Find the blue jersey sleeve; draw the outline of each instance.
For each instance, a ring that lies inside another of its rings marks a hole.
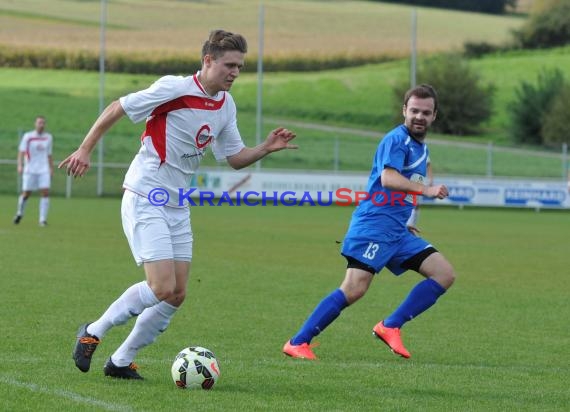
[[[381,142],[378,148],[376,156],[376,162],[379,173],[381,174],[382,170],[388,167],[392,168],[401,173],[403,168],[406,154],[406,147],[398,136],[388,135]]]

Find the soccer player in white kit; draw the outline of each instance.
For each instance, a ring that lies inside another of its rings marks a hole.
[[[124,181],[125,190],[121,210],[123,227],[136,263],[144,266],[146,280],[132,285],[96,321],[82,325],[79,329],[73,355],[77,368],[86,373],[89,369],[93,353],[103,337],[111,327],[122,324],[134,316],[138,316],[133,329],[121,346],[113,353],[104,366],[104,375],[127,379],[142,379],[133,361],[138,351],[153,342],[166,328],[185,297],[192,253],[192,235],[187,202],[182,207],[178,201],[179,188],[187,190],[208,145],[218,160],[226,160],[233,169],[243,168],[275,151],[298,148],[290,142],[296,135],[283,127],[271,131],[264,142],[252,149],[244,146],[237,127],[235,103],[228,92],[243,66],[247,45],[243,36],[220,30],[212,31],[202,50],[202,68],[195,75],[186,77],[165,76],[146,89],[123,97],[111,103],[98,118],[78,149],[58,166],[67,168],[67,173],[74,176],[83,176],[90,167],[90,154],[101,136],[116,122],[126,114],[133,122],[146,121],[146,128],[141,137],[142,145],[131,164]],[[163,207],[153,206],[153,189],[160,189],[163,197],[169,197],[169,203]]]
[[[53,170],[52,150],[53,142],[53,136],[45,131],[46,118],[42,116],[37,116],[35,120],[35,129],[24,134],[20,142],[17,159],[17,173],[22,175],[22,192],[18,199],[17,211],[13,221],[15,224],[19,224],[24,214],[26,203],[32,192],[38,190],[42,193],[39,205],[39,222],[40,226],[46,226],[49,207],[49,192]]]

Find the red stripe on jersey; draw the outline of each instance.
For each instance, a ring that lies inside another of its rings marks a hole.
[[[198,79],[196,74],[194,74],[193,77],[194,81],[199,88],[203,93],[207,95],[208,94],[203,87]]]
[[[218,101],[211,99],[202,97],[186,95],[165,103],[153,110],[152,115],[160,114],[182,109],[191,109],[208,110],[212,111],[221,109],[225,101],[226,96],[224,92],[222,99]]]
[[[203,97],[186,95],[165,103],[154,109],[151,115],[152,117],[147,121],[145,130],[141,138],[142,139],[147,136],[150,136],[154,147],[160,158],[161,164],[165,162],[166,156],[166,124],[167,114],[172,111],[183,109],[193,109],[214,111],[221,109],[225,102],[226,94],[224,93],[222,99],[218,101]]]
[[[160,164],[164,163],[166,158],[166,123],[167,113],[163,113],[155,116],[148,120],[146,124],[146,129],[141,138],[143,138],[146,136],[150,136],[153,145],[160,159]]]
[[[26,145],[26,156],[29,161],[30,159],[30,145],[32,141],[44,141],[49,139],[46,137],[31,137],[33,138],[29,138]]]

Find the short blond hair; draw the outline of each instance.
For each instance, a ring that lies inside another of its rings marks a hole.
[[[206,55],[210,55],[214,59],[221,57],[226,51],[238,51],[242,53],[247,53],[247,44],[246,40],[242,35],[222,30],[211,30],[208,40],[204,44],[202,48],[202,61]]]

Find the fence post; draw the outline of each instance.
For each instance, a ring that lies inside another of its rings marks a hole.
[[[493,143],[491,140],[489,143],[488,141],[487,152],[487,174],[486,172],[487,177],[492,177],[493,175]]]
[[[257,71],[257,78],[256,111],[256,146],[260,144],[263,124],[262,106],[263,90],[263,64],[264,42],[264,31],[265,15],[263,3],[260,3],[259,7],[258,26],[259,35],[258,36],[258,48]],[[261,160],[258,160],[255,164],[255,170],[260,172],[261,166]]]
[[[103,112],[104,108],[105,71],[106,34],[107,16],[107,0],[101,0],[100,25],[100,44],[99,67],[99,115]],[[102,137],[98,144],[97,179],[97,196],[102,196],[103,194],[104,164],[103,166],[104,158],[104,137]]]
[[[70,175],[66,175],[66,189],[65,196],[67,199],[71,198],[72,182],[72,178]]]
[[[562,145],[562,154],[561,158],[562,162],[562,176],[563,180],[570,179],[570,165],[568,159],[568,144],[564,142]]]
[[[416,82],[417,60],[417,9],[413,7],[411,14],[411,44],[410,67],[410,87],[412,88],[416,86]]]

